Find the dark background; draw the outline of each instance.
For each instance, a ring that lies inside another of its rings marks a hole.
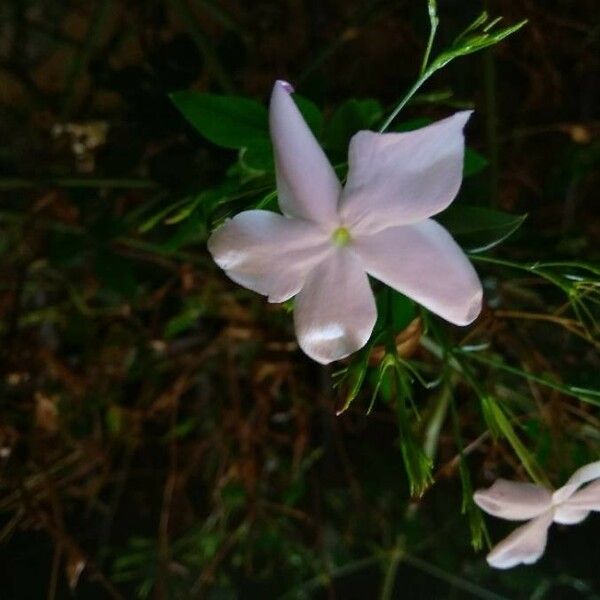
[[[331,388],[331,371],[310,362],[294,345],[290,315],[230,283],[210,261],[204,246],[212,218],[202,208],[180,223],[141,227],[150,216],[221,181],[238,153],[214,147],[187,124],[167,96],[181,88],[242,95],[266,101],[275,78],[289,79],[328,116],[347,98],[377,98],[389,111],[416,79],[429,28],[425,1],[290,0],[245,2],[198,0],[101,1],[3,0],[0,6],[0,599],[73,598],[338,598],[378,598],[392,549],[402,546],[409,555],[398,564],[394,598],[600,598],[599,517],[575,528],[553,527],[547,554],[537,566],[494,573],[470,546],[468,522],[460,514],[460,487],[450,421],[440,437],[435,486],[411,509],[393,413],[383,402],[367,417],[368,392],[345,416],[335,418],[339,393]],[[468,130],[469,145],[487,158],[489,165],[465,184],[463,194],[472,202],[530,216],[526,225],[500,252],[514,260],[598,260],[599,50],[598,4],[594,1],[490,0],[485,8],[510,24],[528,18],[529,25],[490,51],[457,60],[426,85],[402,118],[439,117],[472,103],[476,111]],[[494,314],[496,309],[531,304],[542,313],[560,305],[556,292],[509,271],[485,271],[488,304],[479,327],[490,332],[501,356],[555,377],[597,386],[598,360],[593,344],[547,322],[514,321]],[[517,393],[533,398],[537,410],[524,427],[539,460],[557,485],[598,448],[598,421],[590,407],[539,386],[512,382]],[[474,486],[488,486],[496,476],[526,477],[510,449],[483,436],[468,459]],[[469,0],[441,0],[437,49],[446,45],[485,7]],[[466,445],[486,431],[470,391],[459,385],[460,427]],[[499,540],[512,526],[489,518],[491,540]],[[513,393],[500,375],[482,372],[489,385]],[[418,388],[415,400],[425,408],[430,395]]]

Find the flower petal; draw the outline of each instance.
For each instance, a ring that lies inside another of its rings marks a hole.
[[[499,479],[489,488],[485,490],[478,490],[474,495],[474,500],[479,507],[489,514],[501,518],[509,520],[527,520],[540,515],[548,510],[552,505],[551,493],[545,488],[531,483],[517,482]]]
[[[556,507],[554,521],[561,524],[575,524],[581,522],[588,516],[590,511],[600,511],[600,481],[596,481],[576,492]]]
[[[464,111],[413,132],[380,134],[367,131],[358,132],[351,140],[349,151],[349,172],[340,207],[340,211],[344,224],[355,231],[369,232],[373,233],[391,226],[405,225],[425,219],[442,211],[452,202],[459,190],[462,179],[464,152],[464,139],[463,128],[473,111]]]
[[[312,223],[298,219],[289,219],[273,212],[260,210],[253,210],[240,213],[217,229],[208,240],[208,248],[217,264],[222,268],[233,281],[247,288],[269,297],[269,302],[284,302],[296,294],[301,288],[308,272],[330,252],[331,246],[327,234]]]
[[[358,258],[347,248],[336,248],[333,254],[315,268],[308,276],[303,288],[297,296],[294,313],[296,332],[300,347],[310,357],[323,364],[344,358],[364,346],[368,340],[375,324],[377,316],[375,301],[367,276]]]
[[[337,206],[342,187],[335,173],[325,154],[304,120],[290,94],[292,89],[289,83],[277,81],[273,89],[270,105],[270,127],[275,156],[279,207],[285,215],[299,217],[332,226],[337,224]]]
[[[562,503],[568,498],[582,485],[596,479],[600,479],[600,461],[595,461],[597,462],[590,463],[580,468],[571,476],[564,486],[555,491],[553,495],[553,502],[556,504]]]
[[[468,325],[480,314],[482,300],[482,287],[476,272],[466,256],[447,231],[439,224],[430,219],[417,224],[390,228],[369,236],[356,236],[352,243],[369,274],[413,299],[448,321],[458,325]]]
[[[501,569],[507,569],[522,563],[531,564],[537,561],[542,555],[546,546],[548,529],[552,522],[553,514],[550,510],[516,529],[506,538],[494,547],[487,557],[490,566]]]
[[[571,525],[579,523],[589,516],[589,510],[584,510],[571,507],[566,504],[555,507],[554,522],[560,524],[567,525]]]
[[[560,508],[568,508],[574,510],[600,511],[600,481],[593,482],[575,493],[560,506]]]

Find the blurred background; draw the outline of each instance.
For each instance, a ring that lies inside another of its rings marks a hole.
[[[337,367],[321,368],[297,350],[289,312],[231,283],[210,260],[204,242],[217,219],[256,203],[258,190],[273,189],[273,177],[240,168],[237,151],[220,148],[203,138],[178,112],[167,94],[187,89],[266,100],[275,78],[287,78],[318,107],[333,153],[333,115],[348,99],[376,99],[387,115],[417,77],[430,25],[425,0],[222,0],[2,0],[0,13],[0,599],[123,598],[246,600],[271,598],[600,599],[599,553],[600,517],[592,516],[580,527],[553,527],[547,553],[538,565],[501,572],[487,568],[484,548],[475,552],[470,539],[482,516],[461,514],[462,486],[486,487],[497,477],[528,479],[511,446],[489,434],[473,391],[459,381],[453,390],[457,411],[433,422],[436,392],[414,383],[415,432],[434,456],[435,484],[419,499],[411,499],[402,460],[395,412],[383,398],[367,417],[370,382],[345,414],[336,418],[344,390],[331,387]],[[467,133],[472,163],[459,200],[529,216],[522,229],[491,254],[510,261],[599,261],[598,202],[600,151],[598,3],[593,0],[438,0],[441,23],[435,49],[443,48],[484,9],[512,24],[528,18],[528,25],[493,49],[458,60],[434,77],[405,109],[401,119],[440,118],[463,106],[476,108]],[[485,283],[487,308],[472,329],[449,334],[492,344],[499,361],[557,382],[598,389],[600,364],[593,302],[580,314],[569,309],[561,292],[535,273],[487,263],[475,263]],[[555,486],[586,461],[599,458],[598,410],[563,390],[481,364],[476,377],[517,412],[520,435]],[[406,355],[436,376],[435,357],[419,346],[420,329],[405,329]],[[499,541],[513,525],[486,517],[490,538]],[[598,277],[587,286],[597,295]],[[234,177],[235,191],[223,190]]]

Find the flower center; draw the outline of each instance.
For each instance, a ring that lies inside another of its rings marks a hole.
[[[351,238],[350,233],[348,229],[344,227],[338,227],[334,232],[331,238],[334,244],[341,247],[346,246],[350,242]]]

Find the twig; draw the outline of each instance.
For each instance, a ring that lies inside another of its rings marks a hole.
[[[394,587],[397,571],[401,561],[405,558],[405,554],[403,550],[403,545],[400,537],[392,549],[389,557],[388,564],[385,574],[380,595],[380,600],[393,600]]]
[[[58,583],[58,575],[60,567],[61,558],[62,552],[60,544],[55,544],[50,579],[48,586],[48,600],[55,600],[56,596],[57,589]]]

